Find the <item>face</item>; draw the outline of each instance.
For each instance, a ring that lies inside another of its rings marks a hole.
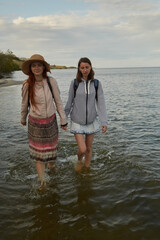
[[[91,70],[91,68],[90,64],[83,62],[81,62],[79,67],[79,71],[82,73],[82,78],[86,80],[88,79],[88,76]]]
[[[31,65],[31,69],[32,73],[36,76],[41,76],[43,73],[44,69],[44,65],[40,62],[33,62]]]

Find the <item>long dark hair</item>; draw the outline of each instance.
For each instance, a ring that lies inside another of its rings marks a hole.
[[[88,80],[93,80],[94,78],[94,72],[92,68],[92,64],[89,58],[85,57],[84,57],[80,59],[78,63],[78,68],[76,78],[78,82],[79,82],[83,81],[81,80],[82,76],[82,74],[79,69],[81,63],[83,62],[84,63],[88,63],[91,67],[91,68],[90,72],[88,76]]]
[[[34,89],[35,81],[35,77],[31,70],[31,66],[30,65],[30,70],[28,79],[27,80],[28,85],[29,97],[30,100],[32,105],[36,107],[35,98],[35,87]],[[42,73],[43,78],[47,78],[47,74],[46,67],[44,67],[43,75]]]

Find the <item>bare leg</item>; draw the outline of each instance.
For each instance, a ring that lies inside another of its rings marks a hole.
[[[36,162],[36,168],[41,184],[42,187],[44,184],[44,178],[45,168],[45,164],[40,162]]]
[[[50,162],[49,164],[48,162],[48,166],[52,172],[53,171],[55,170],[55,166],[54,163]]]
[[[89,168],[92,156],[92,146],[94,135],[95,134],[88,134],[90,135],[86,135],[86,140],[85,138],[86,146],[87,150],[86,148],[85,158],[85,163],[84,164],[86,168]]]
[[[86,152],[86,145],[84,137],[82,134],[75,134],[75,138],[78,146],[78,150],[77,154],[78,158],[78,162],[76,167],[76,171],[80,171],[82,167],[82,159],[84,155]]]

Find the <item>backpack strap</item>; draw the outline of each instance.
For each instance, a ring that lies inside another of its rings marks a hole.
[[[74,97],[75,99],[77,89],[79,85],[79,81],[78,83],[77,79],[74,79]]]
[[[95,97],[97,102],[98,100],[98,90],[99,80],[95,79],[94,80],[94,85],[96,92],[96,96]]]
[[[54,96],[52,88],[49,77],[47,75],[47,82],[52,95],[52,96],[54,100]]]

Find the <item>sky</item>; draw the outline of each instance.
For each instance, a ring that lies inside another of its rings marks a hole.
[[[81,57],[87,57],[91,60],[93,67],[101,68],[142,67],[160,67],[160,0],[61,0],[0,0],[0,51],[6,52],[9,48],[16,56],[28,58],[34,54],[39,54],[43,55],[46,61],[51,64],[70,66],[76,66]]]

